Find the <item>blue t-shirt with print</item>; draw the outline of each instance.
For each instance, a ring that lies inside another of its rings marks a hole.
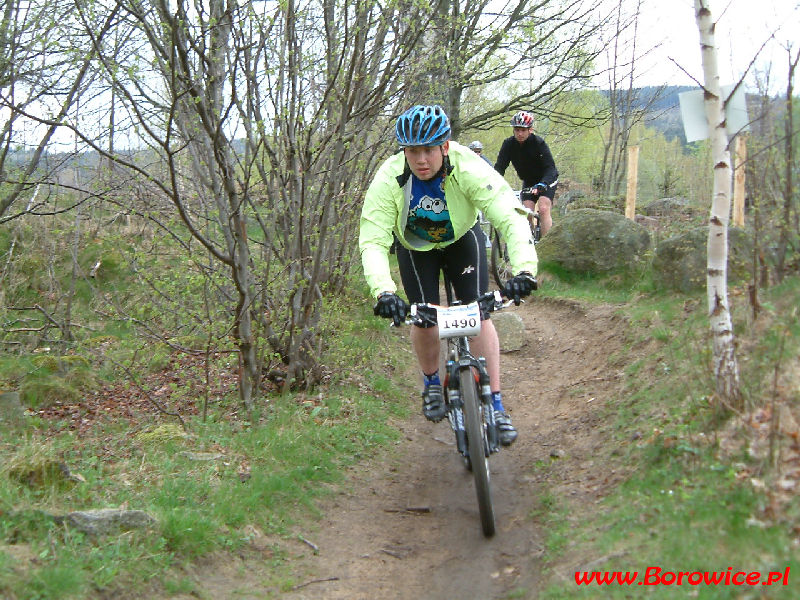
[[[427,181],[423,181],[412,175],[411,190],[411,198],[407,223],[407,228],[420,238],[432,242],[442,242],[454,239],[454,232],[446,202],[443,186],[444,178],[439,176]]]

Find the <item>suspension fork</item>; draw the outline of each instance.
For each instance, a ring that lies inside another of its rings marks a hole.
[[[461,356],[468,356],[472,367],[476,369],[478,373],[479,395],[483,409],[483,418],[486,425],[487,441],[490,454],[500,450],[498,435],[495,422],[489,375],[485,357],[480,357],[476,360],[471,356],[468,338],[460,338],[455,345]],[[461,364],[465,363],[462,359]]]
[[[485,357],[478,358],[479,368],[479,374],[480,396],[483,407],[483,417],[486,425],[487,439],[490,454],[499,451],[499,439],[494,416],[493,403],[489,376]]]
[[[482,406],[483,419],[486,425],[487,439],[489,454],[499,450],[499,444],[494,415],[489,376],[485,357],[480,357],[476,360],[469,352],[468,338],[459,338],[448,343],[448,353],[449,357],[446,366],[446,390],[449,408],[448,415],[452,428],[455,434],[458,450],[464,455],[467,451],[467,444],[464,423],[463,400],[459,386],[459,370],[469,368],[472,374],[478,373],[477,381],[479,389],[479,395]]]
[[[448,417],[451,427],[454,432],[458,451],[464,456],[468,455],[468,450],[463,409],[463,401],[460,390],[458,373],[459,369],[461,339],[456,340],[448,340],[448,359],[446,365],[446,383],[445,388],[448,407]]]

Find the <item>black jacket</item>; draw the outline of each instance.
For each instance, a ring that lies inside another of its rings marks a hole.
[[[558,173],[550,150],[544,139],[532,133],[522,145],[512,136],[504,140],[500,150],[494,167],[500,174],[504,175],[509,163],[513,164],[518,176],[523,182],[523,187],[531,187],[541,182],[551,187],[558,179]]]

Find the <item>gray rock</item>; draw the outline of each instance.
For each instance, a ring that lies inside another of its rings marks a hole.
[[[93,510],[78,511],[67,514],[64,520],[67,524],[90,535],[97,536],[106,535],[119,532],[150,527],[156,524],[156,520],[145,512],[140,510],[104,509],[91,509]]]
[[[19,392],[0,392],[0,428],[5,427],[12,429],[22,428],[25,424],[25,419],[24,408],[21,403]]]
[[[653,216],[661,216],[682,214],[692,212],[687,199],[678,197],[667,197],[650,201],[639,208],[644,215]]]
[[[555,204],[561,215],[565,215],[570,210],[575,206],[570,206],[570,204],[583,199],[586,198],[586,195],[581,189],[568,190],[564,195],[557,196]]]
[[[686,293],[704,288],[706,284],[708,227],[698,227],[687,232],[670,238],[660,243],[654,254],[653,269],[659,283],[665,287]],[[734,282],[749,279],[752,266],[752,239],[743,229],[728,228],[728,282]]]
[[[598,273],[637,271],[644,263],[646,254],[650,248],[650,235],[646,228],[616,212],[591,209],[577,209],[571,211],[557,222],[537,246],[537,253],[544,267],[549,264],[570,272],[579,273]]]
[[[225,455],[221,453],[215,453],[197,452],[183,451],[178,455],[188,459],[188,460],[199,461],[213,461],[225,458]]]
[[[527,343],[525,333],[525,327],[522,318],[517,314],[507,310],[494,313],[491,318],[497,331],[500,344],[501,352],[511,352],[520,350]]]

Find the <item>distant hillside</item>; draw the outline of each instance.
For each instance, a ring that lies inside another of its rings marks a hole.
[[[668,141],[676,137],[680,139],[682,145],[687,145],[680,112],[679,94],[698,88],[690,86],[668,86],[663,88],[651,86],[639,89],[639,104],[642,108],[647,107],[649,101],[650,105],[647,118],[647,125],[663,133]]]
[[[634,89],[632,101],[634,109],[647,111],[646,122],[647,126],[662,132],[668,140],[678,137],[684,146],[686,142],[680,113],[679,94],[698,88],[690,86],[648,86]],[[607,96],[611,93],[606,90],[602,92]]]

